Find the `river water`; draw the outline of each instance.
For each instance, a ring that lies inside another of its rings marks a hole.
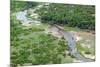
[[[16,15],[16,19],[22,22],[23,23],[21,24],[26,26],[30,24],[30,25],[33,24],[40,25],[42,23],[40,22],[42,21],[38,20],[38,18],[36,19],[32,19],[28,17],[27,18],[28,12],[28,10],[31,10],[33,18],[34,17],[40,16],[35,12],[35,11],[43,7],[44,4],[41,4],[37,6],[33,9],[30,9],[22,11],[17,12]]]
[[[78,52],[77,48],[76,47],[76,39],[75,41],[76,38],[73,33],[66,31],[62,31],[64,36],[65,40],[68,41],[69,51],[69,53],[75,57],[77,59],[83,62],[90,62],[94,60],[87,58],[86,58]]]
[[[95,60],[90,59],[85,57],[79,53],[77,48],[76,45],[76,38],[72,32],[63,30],[64,29],[60,29],[60,27],[56,25],[55,27],[59,29],[62,33],[62,35],[63,35],[65,40],[68,42],[69,52],[70,54],[76,58],[76,59],[81,61],[82,62],[91,62]]]

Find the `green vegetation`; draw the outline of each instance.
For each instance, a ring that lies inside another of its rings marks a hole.
[[[39,26],[35,26],[33,25],[28,28],[21,25],[20,21],[16,20],[15,16],[11,16],[11,66],[15,67],[19,65],[29,64],[33,65],[46,64],[56,64],[68,62],[69,64],[70,60],[72,63],[72,58],[69,59],[69,61],[64,60],[65,58],[64,53],[65,55],[65,50],[69,48],[66,48],[66,46],[64,38],[63,38],[59,40],[59,39],[55,37],[50,34],[46,34],[43,32],[45,27],[46,28],[50,25],[44,24],[43,24]],[[26,36],[28,35],[32,34],[30,33],[35,33],[35,36],[34,34],[30,37],[31,36]],[[40,30],[41,32],[41,33],[39,32]]]
[[[38,12],[40,14],[42,21],[42,22],[46,22],[52,24],[56,24],[54,23],[59,24],[68,24],[68,26],[81,28],[82,29],[87,29],[94,30],[95,28],[95,15],[94,17],[95,13],[95,6],[86,5],[82,6],[84,5],[78,5],[64,4],[57,4],[53,3],[48,6],[44,6],[44,7],[37,11],[35,12]]]
[[[13,0],[10,2],[11,6],[10,8],[11,12],[15,12],[20,11],[31,8],[33,8],[39,4],[35,2],[22,1],[13,1]]]
[[[23,65],[25,63],[40,64],[47,64],[51,63],[49,64],[54,63],[61,63],[61,58],[60,58],[56,56],[63,55],[65,48],[66,50],[65,46],[67,46],[62,43],[64,42],[61,42],[57,44],[57,42],[55,45],[56,38],[53,37],[49,35],[43,34],[36,34],[38,35],[34,36],[34,38],[29,38],[20,40],[20,38],[18,41],[14,42],[13,46],[11,48],[11,53],[12,53],[11,57],[12,61],[11,62],[12,64],[16,64],[16,65],[18,64]]]
[[[85,29],[94,30],[95,28],[95,15],[94,17],[95,12],[95,8],[94,6],[84,5],[85,6],[79,5],[73,5],[59,4],[55,4],[53,3],[48,6],[49,5],[43,5],[45,6],[35,12],[37,13],[42,17],[38,18],[41,19],[41,25],[35,25],[33,24],[29,26],[23,26],[21,21],[16,20],[16,12],[20,11],[27,10],[30,8],[34,9],[34,7],[41,3],[31,2],[24,1],[26,2],[20,1],[15,1],[11,0],[11,12],[10,29],[11,39],[10,37],[11,45],[11,66],[14,67],[18,66],[19,65],[23,65],[27,64],[32,65],[49,64],[53,64],[68,63],[73,62],[74,57],[69,54],[67,56],[65,52],[69,50],[68,45],[63,36],[61,39],[57,39],[59,38],[52,36],[54,35],[44,33],[44,31],[50,27],[49,23],[50,24],[64,24],[64,29],[68,31],[74,31],[78,32],[82,31],[82,29]],[[80,53],[84,52],[86,54],[93,54],[94,56],[94,52],[86,47],[81,46],[81,43],[77,43],[77,48]],[[83,28],[81,29],[78,28]]]
[[[95,53],[93,52],[93,49],[89,49],[90,48],[84,47],[80,43],[77,43],[77,48],[79,52],[84,55],[84,54],[91,54],[94,55]],[[83,53],[85,53],[83,54]]]
[[[64,64],[65,63],[69,63],[73,62],[73,58],[70,56],[66,56],[68,57],[62,58],[62,63]]]

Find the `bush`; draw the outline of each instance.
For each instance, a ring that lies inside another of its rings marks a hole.
[[[32,37],[34,38],[29,39],[31,38],[21,40],[14,42],[11,48],[11,64],[14,65],[22,65],[26,63],[32,63],[33,65],[46,64],[52,64],[52,63],[56,64],[61,63],[61,61],[62,59],[58,56],[61,55],[64,57],[63,55],[65,50],[66,50],[66,48],[65,41],[61,40],[58,42],[57,43],[57,39],[51,35],[49,34],[39,33],[41,34],[37,33],[37,34]],[[17,46],[14,44],[18,44]]]
[[[92,53],[88,51],[86,52],[84,53],[86,54],[90,54]]]

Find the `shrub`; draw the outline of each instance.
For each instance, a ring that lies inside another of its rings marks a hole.
[[[34,37],[30,39],[30,38],[14,42],[13,46],[12,44],[13,47],[11,49],[11,63],[14,65],[18,64],[22,65],[26,63],[32,63],[34,65],[44,64],[48,64],[55,63],[53,64],[60,63],[61,63],[61,58],[58,56],[61,55],[64,57],[63,55],[65,50],[66,50],[66,46],[64,41],[62,40],[61,39],[58,43],[57,40],[57,39],[51,35],[49,34],[50,35],[46,34],[38,33],[37,34],[33,36]],[[18,43],[19,45],[15,47],[15,44]]]

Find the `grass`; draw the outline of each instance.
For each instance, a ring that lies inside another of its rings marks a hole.
[[[64,29],[67,31],[74,31],[78,32],[82,30],[81,29],[73,27],[69,27],[66,23],[66,25],[64,25]]]
[[[77,45],[78,52],[79,51],[82,55],[84,51],[85,54],[93,54],[95,53],[91,51],[92,49],[86,47],[82,47],[82,46],[79,42]]]
[[[28,26],[24,26],[23,29],[29,29],[33,31],[33,32],[38,31],[43,31],[49,27],[50,25],[46,23],[40,23],[42,24],[38,25],[33,24],[27,27]]]
[[[66,57],[62,59],[62,63],[72,63],[73,62],[73,58],[69,57],[71,56],[66,56]]]
[[[66,31],[72,31],[81,32],[85,31],[84,32],[88,31],[92,31],[94,30],[82,29],[75,27],[71,27],[66,24],[65,23],[64,28]]]
[[[39,26],[33,25],[31,26],[36,28],[47,29],[49,26],[49,24],[45,23],[41,23]]]

